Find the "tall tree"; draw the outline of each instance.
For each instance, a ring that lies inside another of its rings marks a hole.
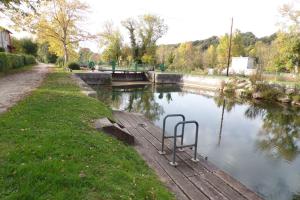
[[[104,48],[104,50],[102,54],[102,57],[104,61],[114,61],[118,62],[121,60],[119,60],[121,56],[122,52],[121,53],[122,43],[123,39],[119,30],[113,27],[113,24],[109,22],[108,22],[104,25],[104,29],[103,32],[100,33],[100,46]]]
[[[217,53],[216,46],[214,45],[210,45],[206,52],[204,54],[204,64],[206,67],[213,68],[217,66]]]
[[[149,14],[148,14],[141,16],[139,22],[139,28],[138,32],[141,44],[140,48],[140,52],[139,52],[141,57],[145,56],[155,58],[156,44],[157,40],[159,39],[167,32],[168,28],[163,19],[158,16]]]
[[[121,22],[124,27],[128,30],[130,39],[131,46],[132,52],[132,58],[135,62],[139,60],[138,59],[139,51],[137,42],[136,37],[137,26],[137,22],[136,20],[132,18],[129,18],[124,21]]]
[[[217,46],[218,58],[218,63],[219,67],[224,68],[226,65],[228,57],[229,39],[228,33],[220,38],[218,48]],[[243,38],[240,31],[238,30],[237,29],[233,35],[232,44],[232,51],[231,56],[243,56],[245,55],[245,51],[243,42]]]
[[[53,0],[46,4],[46,9],[41,15],[38,22],[36,27],[38,38],[42,41],[47,41],[49,44],[51,49],[58,55],[62,54],[64,58],[65,64],[69,59],[69,55],[71,50],[78,46],[79,42],[86,40],[92,37],[92,36],[82,29],[79,23],[82,22],[84,13],[86,12],[88,8],[86,4],[82,3],[78,0],[73,0],[69,1],[65,0]]]

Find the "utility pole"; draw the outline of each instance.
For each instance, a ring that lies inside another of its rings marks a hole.
[[[232,41],[232,37],[233,23],[233,18],[232,16],[231,24],[230,35],[229,46],[228,53],[228,57],[227,68],[226,75],[229,76],[229,69],[231,54]]]

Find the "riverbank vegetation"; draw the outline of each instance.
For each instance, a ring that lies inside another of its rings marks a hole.
[[[174,199],[132,147],[126,145],[107,135],[97,132],[91,125],[94,119],[104,117],[111,117],[111,110],[102,103],[95,99],[83,95],[70,77],[70,74],[58,71],[48,75],[42,86],[9,111],[0,116],[0,125],[1,129],[0,136],[0,199]]]

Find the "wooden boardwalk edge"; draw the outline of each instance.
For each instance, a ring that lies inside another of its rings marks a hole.
[[[177,199],[190,200],[197,200],[202,199],[206,200],[211,199],[231,199],[244,200],[249,199],[258,200],[262,200],[261,197],[225,172],[219,169],[214,165],[199,155],[200,162],[196,163],[192,162],[191,160],[193,153],[191,149],[186,148],[184,152],[178,152],[176,159],[179,164],[176,168],[171,166],[168,161],[171,161],[172,142],[169,140],[165,140],[167,155],[162,155],[158,154],[161,144],[162,130],[141,114],[137,113],[130,113],[119,111],[114,111],[113,114],[115,119],[127,129],[135,138],[135,144],[134,146],[138,152],[152,169],[155,171],[162,181],[175,195]]]

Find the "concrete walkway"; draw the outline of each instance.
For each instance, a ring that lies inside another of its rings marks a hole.
[[[39,64],[35,66],[30,70],[10,75],[8,75],[2,78],[0,78],[0,114],[3,113],[22,99],[28,94],[40,85],[45,76],[49,71],[52,66],[52,65],[43,64]]]

